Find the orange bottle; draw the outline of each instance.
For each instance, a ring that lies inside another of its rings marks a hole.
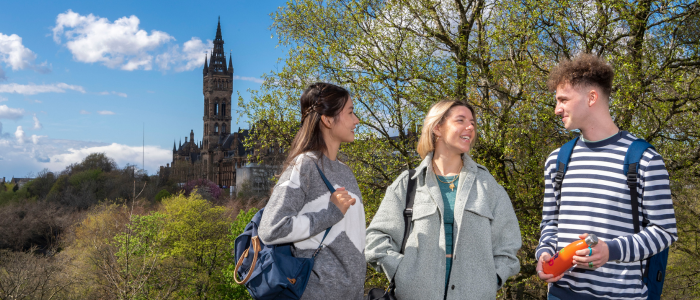
[[[555,277],[559,276],[573,266],[573,256],[575,256],[576,251],[596,246],[598,242],[597,236],[593,234],[589,234],[584,240],[579,240],[572,243],[567,246],[554,255],[548,262],[543,263],[543,272],[546,274],[551,274]]]

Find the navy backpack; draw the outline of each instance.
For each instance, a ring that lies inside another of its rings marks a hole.
[[[331,228],[327,228],[319,246],[311,258],[293,257],[292,252],[293,243],[273,245],[266,245],[258,238],[258,228],[264,209],[260,209],[246,226],[243,233],[235,239],[235,259],[237,263],[234,270],[235,276],[239,276],[244,279],[239,281],[237,277],[235,279],[236,283],[245,285],[252,297],[257,300],[278,299],[288,299],[293,300],[300,299],[305,289],[314,265],[314,258],[323,247],[323,243]],[[332,194],[335,190],[317,165],[318,170],[322,178]]]
[[[626,153],[622,173],[626,174],[628,187],[630,191],[634,231],[639,234],[640,230],[638,204],[637,176],[639,168],[639,163],[645,151],[649,148],[655,149],[652,145],[642,139],[637,139],[630,144]],[[642,271],[642,279],[648,289],[648,299],[660,299],[664,281],[669,249],[668,248],[646,259],[647,261],[646,267]],[[578,136],[562,146],[557,157],[557,164],[554,188],[560,191],[564,176],[567,170],[571,155],[578,140]],[[648,219],[643,216],[642,226],[646,227],[650,223]]]

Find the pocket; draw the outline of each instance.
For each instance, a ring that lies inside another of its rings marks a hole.
[[[425,204],[421,203],[419,204],[414,204],[413,209],[413,213],[412,220],[414,221],[428,217],[434,214],[436,214],[437,210],[437,206],[433,204]]]

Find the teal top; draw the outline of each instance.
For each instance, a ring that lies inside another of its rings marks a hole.
[[[448,176],[440,176],[436,175],[440,189],[444,205],[444,222],[445,234],[446,254],[451,255],[453,252],[453,235],[454,213],[457,189],[459,178],[456,178],[460,175]],[[447,285],[449,281],[452,258],[446,257],[446,270],[445,285]],[[454,185],[454,189],[450,189],[450,182]]]

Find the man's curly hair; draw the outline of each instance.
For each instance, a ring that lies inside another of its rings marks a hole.
[[[593,85],[601,89],[604,94],[609,97],[611,95],[614,72],[612,67],[603,59],[591,54],[584,53],[580,55],[572,60],[562,60],[550,73],[547,86],[550,91],[556,91],[557,86],[561,84],[568,83],[573,87],[589,86]]]

